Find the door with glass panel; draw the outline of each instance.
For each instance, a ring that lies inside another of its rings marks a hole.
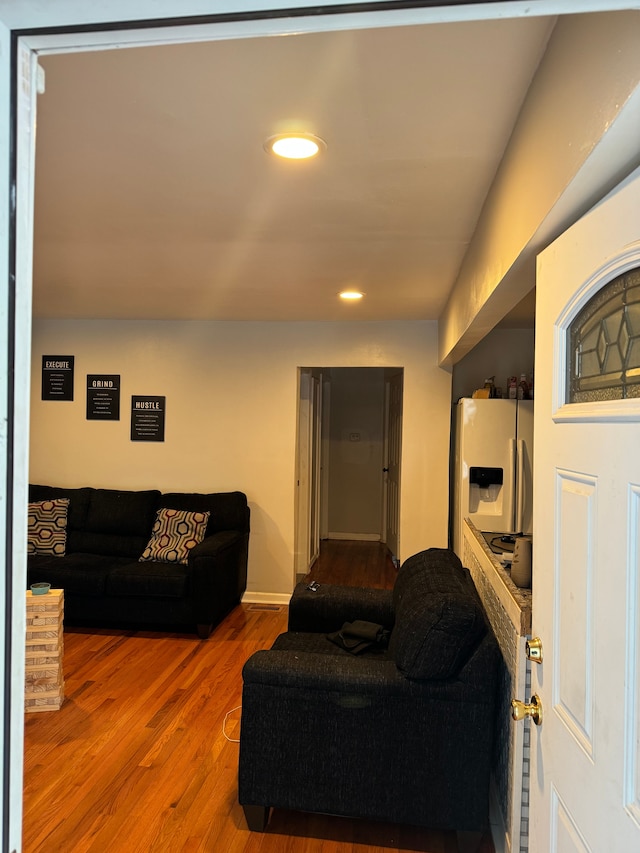
[[[530,850],[534,853],[576,853],[580,851],[623,853],[640,849],[640,180],[639,170],[539,256],[536,316],[536,392],[534,439],[533,627],[542,644],[542,662],[532,666],[533,711],[538,725],[531,726]]]

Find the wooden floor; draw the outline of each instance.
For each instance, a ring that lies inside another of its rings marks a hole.
[[[388,549],[382,543],[376,542],[326,540],[321,543],[320,554],[307,579],[325,583],[392,589],[397,573]]]
[[[65,701],[61,710],[25,715],[24,852],[29,853],[229,853],[355,853],[359,851],[420,851],[424,853],[459,853],[455,835],[386,824],[274,810],[266,834],[248,832],[236,792],[238,744],[232,740],[239,735],[242,665],[255,650],[269,647],[276,635],[286,629],[287,608],[265,609],[256,604],[237,607],[205,642],[190,634],[65,629],[64,675],[66,684]],[[340,583],[369,582],[364,565],[370,563],[371,584],[383,586],[394,578],[381,547],[373,543],[342,543],[350,575]],[[326,583],[339,557],[325,550],[313,574]]]

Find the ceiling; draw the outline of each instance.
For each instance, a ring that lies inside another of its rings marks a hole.
[[[380,320],[437,319],[444,307],[532,77],[543,54],[555,19],[534,18],[292,35],[42,56],[47,91],[38,99],[34,273],[34,316],[52,318],[81,318],[265,320]],[[291,128],[314,132],[326,139],[327,151],[311,162],[286,162],[264,152],[263,141],[272,134]],[[531,297],[504,323],[528,325],[534,311]],[[359,304],[343,304],[336,295],[344,287],[357,287],[367,294]]]

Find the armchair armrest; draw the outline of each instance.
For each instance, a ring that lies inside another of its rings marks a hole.
[[[326,633],[339,630],[345,622],[358,619],[379,624],[390,630],[394,623],[392,592],[389,590],[320,584],[316,591],[309,590],[306,583],[300,583],[296,587],[290,600],[288,630],[293,631],[316,632]]]
[[[258,686],[277,688],[292,688],[306,690],[369,694],[377,696],[388,690],[406,694],[409,682],[398,670],[394,660],[377,660],[338,655],[324,655],[284,650],[261,650],[254,653],[244,665],[242,674],[245,687]]]
[[[500,653],[493,635],[486,635],[465,666],[455,678],[447,680],[435,678],[418,680],[407,678],[398,668],[395,660],[388,658],[363,657],[339,654],[321,654],[293,650],[267,649],[254,652],[245,663],[242,673],[245,688],[258,690],[262,687],[275,690],[293,688],[305,691],[354,694],[370,694],[377,697],[401,697],[419,700],[450,701],[468,706],[493,704]]]

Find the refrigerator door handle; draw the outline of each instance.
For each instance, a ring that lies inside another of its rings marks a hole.
[[[523,438],[516,441],[516,484],[517,496],[516,500],[515,533],[523,533],[524,520],[525,486],[525,451]]]
[[[504,517],[510,527],[511,528],[505,532],[512,533],[518,532],[514,526],[516,510],[516,501],[515,490],[517,486],[517,443],[514,437],[509,440],[509,460],[510,468],[508,481],[509,485],[506,495],[507,504],[505,508],[505,512]]]

